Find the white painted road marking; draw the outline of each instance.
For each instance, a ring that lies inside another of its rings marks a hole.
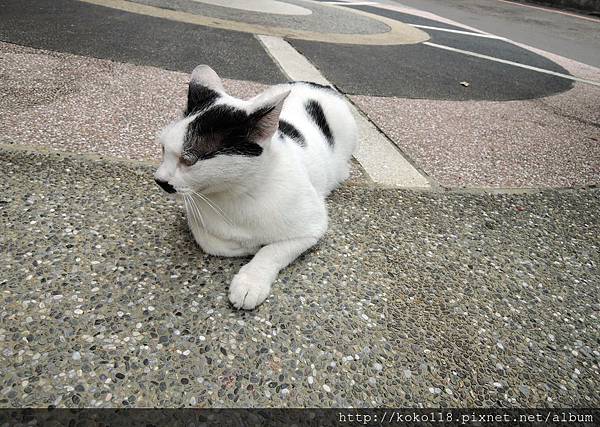
[[[330,85],[330,82],[324,78],[320,72],[302,55],[297,51],[288,43],[280,37],[261,35],[256,36],[267,52],[274,60],[291,80],[310,81],[325,85]]]
[[[477,37],[495,39],[499,40],[508,41],[506,38],[486,33],[479,33],[464,31],[457,30],[430,26],[407,23],[413,27],[421,29],[426,29],[438,31],[447,32],[466,35]]]
[[[353,155],[375,183],[402,188],[430,188],[429,182],[402,154],[396,146],[392,143],[350,103],[349,105],[358,124],[360,139],[359,147]],[[322,84],[331,85],[329,81],[303,56],[288,43],[280,37],[257,35],[257,37],[274,60],[291,80],[311,81]]]
[[[550,13],[555,13],[564,15],[577,18],[591,21],[596,22],[600,22],[600,20],[596,18],[589,17],[563,11],[554,9],[524,4],[506,0],[496,0],[516,6],[520,6],[525,7],[541,10]]]
[[[511,61],[498,58],[469,51],[459,49],[443,45],[441,45],[429,42],[425,42],[422,44],[429,46],[463,54],[488,60],[506,64],[530,70],[563,78],[588,84],[596,86],[600,86],[600,82],[583,79],[573,76],[552,71]]]

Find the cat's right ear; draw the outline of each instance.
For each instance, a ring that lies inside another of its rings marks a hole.
[[[184,115],[187,116],[202,110],[210,106],[220,97],[220,93],[224,93],[224,88],[221,79],[213,69],[206,65],[198,65],[193,71],[191,75],[188,90],[187,106]]]

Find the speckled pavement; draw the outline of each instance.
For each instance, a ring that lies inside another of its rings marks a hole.
[[[232,33],[221,45],[213,45],[221,31],[118,12],[105,10],[106,21],[93,17],[103,9],[63,0],[59,3],[90,12],[74,28],[78,38],[56,30],[57,39],[47,39],[48,20],[39,20],[45,31],[22,31],[37,26],[28,14],[19,16],[28,26],[10,28],[10,41],[105,58],[100,59],[0,42],[0,269],[0,407],[497,407],[598,407],[600,378],[600,270],[600,209],[598,133],[597,89],[576,83],[573,89],[549,97],[507,102],[377,98],[366,92],[349,96],[433,181],[432,191],[423,192],[377,188],[356,162],[350,179],[329,198],[330,228],[320,243],[281,273],[267,302],[252,312],[234,310],[226,298],[229,281],[246,260],[205,256],[188,233],[180,201],[166,196],[151,179],[159,154],[155,134],[183,108],[188,77],[187,62],[213,55],[230,93],[247,98],[285,77],[273,62],[247,59],[262,48],[253,35]],[[149,49],[138,39],[121,49],[113,43],[116,34],[87,32],[86,22],[127,30],[161,28]],[[597,80],[597,70],[537,51],[578,77]],[[488,194],[478,187],[587,187],[583,189],[519,191],[515,194]],[[210,34],[210,42],[191,50],[199,56],[180,56],[193,34]],[[39,3],[42,18],[48,13],[48,4]]]
[[[227,302],[227,283],[244,260],[203,256],[186,229],[182,208],[152,184],[152,166],[128,161],[107,161],[88,156],[35,152],[8,145],[0,149],[0,167],[5,177],[0,184],[1,247],[0,362],[0,406],[258,406],[427,406],[469,407],[476,406],[598,406],[599,272],[598,234],[600,194],[597,190],[508,195],[478,195],[373,189],[357,178],[334,193],[329,202],[331,227],[319,245],[282,272],[268,301],[254,312],[235,311]]]
[[[448,101],[355,95],[350,97],[355,104],[368,115],[397,146],[437,183],[445,187],[490,188],[544,188],[579,187],[600,184],[600,111],[597,106],[600,95],[600,87],[575,82],[574,88],[561,94],[531,100],[502,102],[486,101]],[[600,70],[583,64],[541,51],[536,51],[566,68],[574,75],[586,79],[600,81]]]
[[[2,63],[3,84],[0,88],[0,140],[29,145],[43,146],[65,151],[84,153],[94,153],[113,157],[140,160],[160,160],[160,151],[157,141],[157,133],[179,114],[185,105],[189,74],[145,66],[139,66],[57,52],[36,49],[0,42],[0,59]],[[240,98],[250,98],[268,87],[258,83],[225,79],[224,84],[229,93]]]
[[[536,100],[501,102],[443,101],[361,96],[350,96],[354,103],[363,111],[426,173],[439,185],[449,188],[545,188],[578,187],[600,183],[600,111],[597,107],[600,90],[581,83],[566,93]]]

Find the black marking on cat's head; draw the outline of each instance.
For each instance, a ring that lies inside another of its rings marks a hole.
[[[219,93],[209,88],[196,83],[193,81],[189,83],[188,91],[187,106],[184,112],[184,117],[197,113],[209,107],[215,103],[220,96]]]
[[[183,163],[190,166],[200,160],[210,159],[218,155],[238,155],[252,157],[262,155],[263,147],[258,143],[264,138],[265,122],[277,106],[271,106],[263,107],[249,113],[228,105],[217,105],[206,110],[195,118],[189,123],[184,141],[181,157]]]
[[[289,138],[300,146],[302,147],[306,147],[306,141],[304,137],[296,127],[290,123],[284,120],[279,120],[278,128],[281,133]]]
[[[219,98],[221,93],[224,93],[224,88],[221,80],[217,73],[210,67],[206,65],[199,65],[191,73],[188,91],[187,107],[184,113],[185,117],[203,110],[214,104]]]
[[[315,100],[310,100],[305,103],[305,109],[307,113],[314,122],[319,128],[325,137],[330,146],[334,145],[333,135],[329,126],[324,112],[320,104]]]

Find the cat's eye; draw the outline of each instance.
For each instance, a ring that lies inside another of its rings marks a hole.
[[[191,166],[197,162],[198,158],[196,155],[190,152],[183,152],[180,157],[180,161],[183,165],[187,166]]]

